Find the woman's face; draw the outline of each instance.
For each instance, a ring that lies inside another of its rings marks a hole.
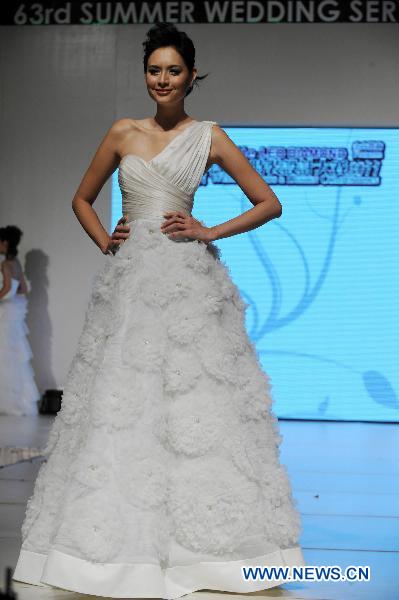
[[[145,75],[145,80],[149,94],[157,103],[164,104],[170,104],[184,99],[188,88],[196,76],[195,67],[191,75],[182,57],[173,46],[169,46],[159,48],[152,52],[148,59],[147,68]],[[164,89],[166,93],[159,93]]]
[[[0,254],[6,254],[6,253],[8,249],[8,241],[6,241],[0,240]]]

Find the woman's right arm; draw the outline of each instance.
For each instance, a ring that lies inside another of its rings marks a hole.
[[[105,183],[119,165],[120,157],[117,151],[121,140],[127,129],[128,125],[128,119],[121,119],[114,122],[106,134],[99,146],[86,172],[83,177],[72,201],[72,208],[77,218],[84,229],[89,236],[101,250],[105,254],[110,254],[115,244],[115,242],[103,226],[97,214],[92,206]]]

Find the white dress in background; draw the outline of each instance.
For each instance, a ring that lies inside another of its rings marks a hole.
[[[16,278],[11,278],[11,289],[0,301],[0,415],[30,416],[38,414],[37,401],[41,398],[35,382],[33,370],[30,361],[32,357],[32,352],[27,337],[29,331],[25,320],[27,312],[27,299],[25,295],[16,293],[20,283]]]
[[[130,236],[115,255],[107,255],[95,278],[81,336],[67,377],[61,408],[54,421],[45,451],[47,461],[41,466],[22,526],[22,544],[13,580],[113,598],[176,598],[203,588],[246,593],[279,585],[282,581],[244,581],[241,565],[304,565],[300,541],[301,524],[285,467],[279,461],[280,436],[277,419],[272,412],[271,385],[245,328],[245,305],[215,245],[187,238],[177,241],[160,231],[164,211],[192,211],[194,194],[200,183],[209,155],[213,121],[194,121],[149,162],[131,153],[122,158],[119,169],[119,182],[123,199],[123,213],[128,215]]]

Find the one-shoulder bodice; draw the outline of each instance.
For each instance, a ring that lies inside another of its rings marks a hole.
[[[127,216],[127,223],[138,218],[162,217],[165,211],[181,211],[188,215],[192,213],[194,195],[199,185],[207,163],[211,145],[212,126],[217,121],[194,121],[170,141],[161,152],[148,161],[134,154],[128,154],[122,157],[119,167],[118,180],[122,196],[122,213]]]

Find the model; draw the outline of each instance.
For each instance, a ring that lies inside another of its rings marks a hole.
[[[30,416],[38,414],[38,402],[40,395],[34,379],[34,373],[31,365],[32,351],[27,337],[29,330],[26,321],[28,306],[27,296],[28,289],[21,264],[18,257],[18,245],[22,236],[20,228],[14,225],[0,227],[0,254],[5,255],[1,262],[0,301],[0,415],[21,416]]]
[[[279,461],[280,433],[271,405],[270,383],[245,328],[245,304],[213,241],[250,230],[281,215],[281,203],[216,121],[194,119],[184,111],[184,101],[199,78],[194,63],[195,52],[191,39],[172,25],[160,23],[149,30],[144,45],[144,75],[148,93],[156,103],[156,116],[143,119],[123,118],[114,122],[102,141],[73,199],[73,209],[80,223],[105,256],[104,265],[96,275],[78,347],[69,371],[61,408],[54,421],[45,451],[47,460],[40,468],[22,527],[22,546],[13,578],[20,581],[113,598],[155,597],[173,599],[200,589],[249,592],[278,585],[281,581],[245,581],[240,567],[251,565],[304,565],[299,539],[301,523],[285,468]],[[229,221],[209,228],[192,216],[193,198],[204,173],[215,162],[228,172],[242,188],[255,207]],[[107,233],[92,206],[101,188],[117,167],[127,231],[120,224],[112,236]]]

